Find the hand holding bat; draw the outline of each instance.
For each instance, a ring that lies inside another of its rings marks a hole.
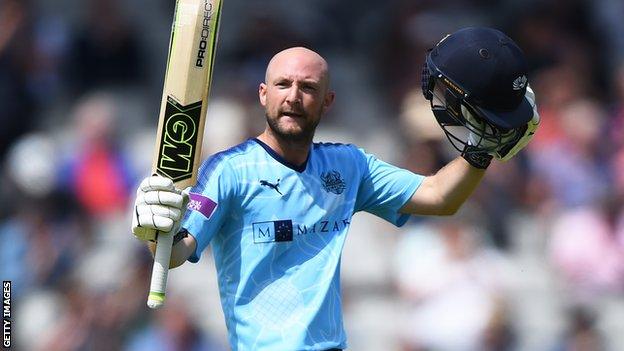
[[[132,231],[136,238],[143,241],[156,241],[159,233],[162,235],[175,235],[178,231],[188,203],[188,187],[184,192],[176,189],[171,179],[159,176],[152,176],[144,179],[138,187],[135,202],[132,229]]]

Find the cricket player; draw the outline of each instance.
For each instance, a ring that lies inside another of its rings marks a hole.
[[[266,128],[262,134],[207,159],[200,168],[197,185],[185,192],[174,188],[170,180],[156,176],[146,178],[138,187],[132,231],[137,238],[148,242],[153,251],[157,231],[175,234],[171,268],[187,262],[198,262],[206,246],[211,245],[217,269],[220,295],[232,350],[340,350],[348,348],[341,309],[340,272],[341,253],[354,212],[367,211],[398,226],[405,224],[410,215],[450,215],[455,213],[478,185],[492,159],[508,160],[528,143],[539,121],[532,92],[528,86],[525,57],[514,42],[503,33],[489,28],[466,28],[446,37],[427,54],[423,70],[423,95],[430,101],[435,117],[461,154],[433,175],[422,176],[384,162],[353,145],[313,142],[315,128],[336,97],[331,89],[328,64],[319,54],[306,48],[296,47],[277,53],[268,64],[265,81],[259,85],[259,100],[266,113]],[[453,135],[451,128],[464,130],[464,136]]]

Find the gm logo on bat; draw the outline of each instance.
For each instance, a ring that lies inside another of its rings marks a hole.
[[[157,169],[161,174],[170,178],[174,181],[179,181],[191,177],[193,163],[195,155],[195,147],[197,139],[197,130],[201,112],[202,102],[200,101],[187,106],[182,106],[173,99],[168,97],[165,115],[164,128],[160,145],[158,165]]]

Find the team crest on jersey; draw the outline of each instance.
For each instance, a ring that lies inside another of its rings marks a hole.
[[[342,179],[341,174],[337,171],[333,170],[328,172],[323,172],[320,177],[322,182],[323,189],[328,192],[333,193],[338,195],[343,193],[346,187],[345,181]]]
[[[513,90],[520,90],[524,88],[527,85],[528,81],[527,77],[523,75],[518,77],[513,81],[512,86],[513,84]]]

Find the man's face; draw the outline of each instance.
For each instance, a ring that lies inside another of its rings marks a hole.
[[[266,83],[262,83],[259,88],[260,102],[265,108],[268,125],[276,135],[286,140],[308,142],[312,140],[315,129],[323,115],[333,101],[334,93],[329,91],[328,84],[327,70],[325,64],[312,55],[294,52],[276,56],[267,69]]]

